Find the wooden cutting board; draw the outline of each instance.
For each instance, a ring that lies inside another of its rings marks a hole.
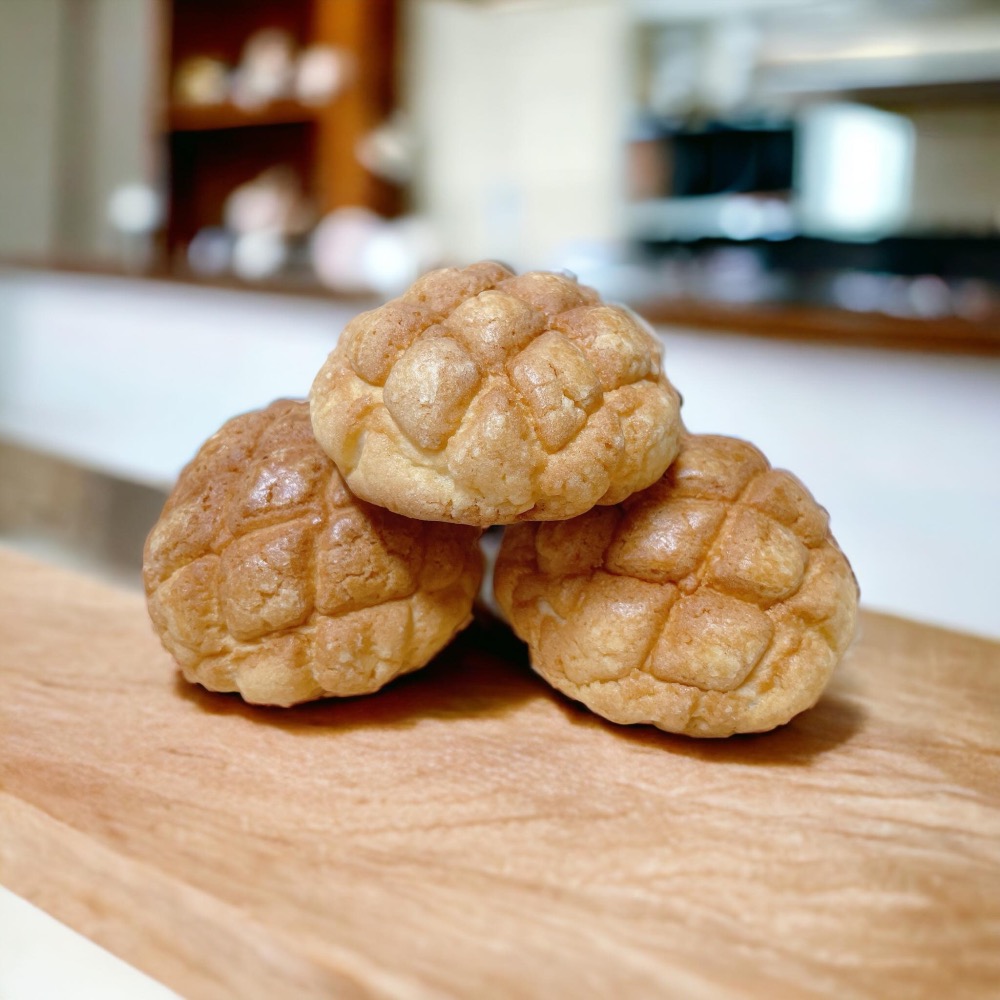
[[[142,597],[0,551],[0,882],[177,990],[191,997],[818,997],[997,996],[1000,988],[1000,645],[883,616],[865,614],[862,637],[818,707],[773,734],[705,743],[606,724],[555,694],[529,672],[522,650],[498,628],[476,627],[435,664],[373,697],[266,711],[180,683],[147,624]]]

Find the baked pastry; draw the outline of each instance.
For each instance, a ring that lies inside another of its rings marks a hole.
[[[595,291],[562,274],[531,272],[516,276],[498,264],[482,263],[461,269],[444,269],[424,275],[401,297],[352,320],[311,387],[313,431],[356,495],[407,516],[481,526],[572,517],[598,504],[612,504],[659,479],[677,452],[680,427],[678,396],[660,369],[660,350],[653,334],[628,310],[602,303]]]
[[[354,498],[312,435],[307,403],[284,400],[229,421],[202,448],[182,473],[146,543],[143,570],[150,617],[166,649],[174,656],[187,679],[216,691],[239,691],[248,702],[286,705],[330,695],[355,695],[375,691],[397,676],[425,665],[469,620],[483,569],[477,530],[461,526],[415,522]]]
[[[659,483],[613,507],[598,508],[567,522],[515,525],[506,529],[495,571],[495,594],[516,633],[528,643],[533,668],[555,687],[610,720],[621,723],[649,723],[672,732],[706,737],[767,730],[782,724],[817,701],[854,633],[859,589],[850,567],[830,534],[827,514],[792,474],[772,469],[762,454],[750,444],[723,436],[685,436],[679,456]]]

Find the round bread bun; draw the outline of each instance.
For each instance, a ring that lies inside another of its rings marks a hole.
[[[661,371],[659,346],[653,334],[628,310],[601,302],[596,292],[559,273],[531,272],[516,276],[499,264],[482,263],[461,269],[444,269],[422,276],[401,297],[352,320],[311,387],[313,431],[356,495],[406,516],[480,526],[573,517],[598,504],[613,504],[659,479],[676,453],[680,431],[679,397]]]
[[[284,400],[229,421],[204,445],[180,477],[145,545],[143,570],[150,617],[162,641],[188,679],[215,691],[238,692],[250,703],[287,705],[331,695],[344,696],[373,692],[397,676],[425,665],[469,620],[483,569],[477,529],[412,521],[354,498],[313,437],[307,403]]]
[[[677,459],[659,483],[613,507],[598,508],[570,521],[548,524],[519,524],[506,529],[494,576],[495,597],[518,635],[528,643],[533,668],[557,689],[615,723],[648,723],[672,732],[704,737],[770,730],[816,703],[854,634],[859,591],[852,570],[830,534],[827,514],[793,475],[771,468],[762,454],[750,444],[723,436],[685,436]]]

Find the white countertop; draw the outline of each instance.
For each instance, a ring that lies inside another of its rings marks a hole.
[[[0,999],[5,1000],[112,1000],[117,997],[132,1000],[178,1000],[175,993],[59,922],[41,910],[0,886]]]
[[[683,414],[690,430],[744,436],[759,445],[775,465],[793,470],[831,512],[833,531],[855,567],[866,606],[1000,639],[1000,616],[996,615],[995,569],[1000,563],[1000,530],[993,526],[1000,507],[1000,359],[794,342],[661,327],[667,373],[684,396]],[[333,302],[109,278],[0,271],[0,436],[136,481],[166,487],[204,439],[231,416],[283,396],[302,396],[354,309]]]

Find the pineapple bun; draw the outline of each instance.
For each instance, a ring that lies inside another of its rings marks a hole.
[[[445,269],[427,273],[398,298],[352,320],[311,386],[311,415],[315,436],[357,496],[408,517],[478,526],[571,518],[595,506],[616,504],[660,478],[676,454],[680,431],[679,398],[661,370],[659,345],[650,331],[628,310],[602,302],[595,291],[560,273],[530,272],[517,276],[499,264],[482,263],[461,269]]]
[[[729,437],[684,435],[677,460],[656,484],[614,506],[599,507],[564,523],[521,523],[506,528],[495,571],[495,596],[517,634],[528,643],[533,668],[554,687],[617,723],[649,723],[672,732],[709,737],[768,730],[784,723],[817,701],[855,632],[858,590],[851,568],[830,533],[827,514],[792,474],[772,469],[762,454],[750,444]]]
[[[398,675],[423,667],[469,620],[483,569],[476,528],[414,521],[356,499],[313,437],[307,403],[284,400],[226,422],[184,469],[145,545],[143,572],[149,611],[156,631],[187,679],[215,691],[237,691],[250,703],[287,705],[331,695],[355,695],[375,691]]]

